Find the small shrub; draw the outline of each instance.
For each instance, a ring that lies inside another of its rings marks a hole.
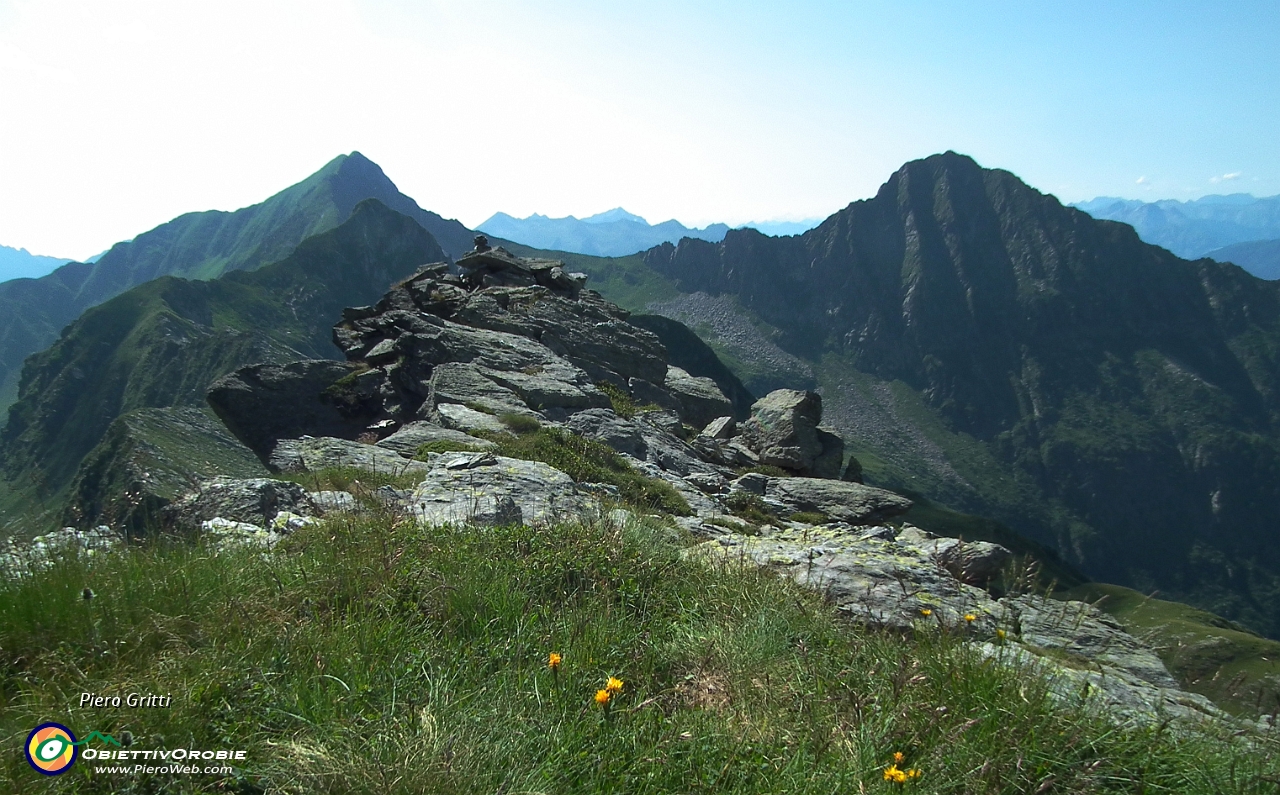
[[[740,475],[745,474],[759,474],[771,477],[790,477],[795,473],[789,473],[781,468],[773,465],[761,464],[753,466],[741,468],[737,471]]]
[[[826,524],[830,520],[826,515],[820,512],[797,512],[792,514],[788,518],[789,521],[814,525]]]
[[[475,435],[498,444],[497,453],[508,457],[540,461],[561,470],[578,482],[608,483],[617,487],[623,502],[642,511],[657,511],[685,515],[693,513],[686,502],[670,484],[646,476],[636,471],[619,455],[606,445],[557,428],[538,427],[534,432],[515,437],[504,434],[479,432]]]
[[[758,525],[769,524],[775,522],[777,518],[761,497],[757,495],[739,492],[732,495],[725,501],[732,514]]]
[[[539,421],[534,417],[526,415],[514,413],[504,413],[498,417],[499,421],[514,433],[518,435],[524,435],[536,432],[541,426]]]
[[[462,442],[450,440],[437,440],[419,445],[414,458],[425,461],[429,453],[466,452],[479,452],[483,450],[483,446],[469,444]]]
[[[596,383],[596,387],[609,398],[613,411],[619,416],[625,418],[633,418],[638,410],[636,404],[629,394],[620,387],[610,382],[601,381]]]

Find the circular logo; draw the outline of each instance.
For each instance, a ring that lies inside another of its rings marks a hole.
[[[50,722],[39,725],[29,734],[25,747],[26,758],[33,768],[42,774],[51,776],[60,774],[71,768],[79,751],[74,744],[77,740],[70,729],[59,724]]]

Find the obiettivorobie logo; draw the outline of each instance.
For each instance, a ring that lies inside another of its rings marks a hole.
[[[28,762],[36,771],[48,776],[58,775],[70,769],[76,758],[78,744],[72,731],[61,724],[49,722],[39,725],[29,734],[24,750]]]
[[[123,748],[124,744],[111,735],[93,731],[82,740],[77,741],[74,734],[69,728],[57,723],[47,722],[36,727],[28,736],[24,751],[29,764],[40,773],[50,776],[58,775],[69,770],[79,755],[79,748],[95,740],[122,750],[85,748],[84,759],[123,761],[143,760],[206,761],[228,762],[245,760],[247,753],[241,750],[204,750],[190,749],[158,750],[129,750]],[[135,772],[154,772],[198,773],[200,768],[173,765],[167,769],[144,765],[135,765]],[[216,771],[206,768],[204,772],[230,772],[231,767]],[[118,769],[114,772],[126,772]]]

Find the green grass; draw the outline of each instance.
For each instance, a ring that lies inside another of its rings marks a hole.
[[[1253,716],[1280,711],[1280,642],[1264,638],[1220,617],[1184,604],[1153,598],[1120,586],[1089,582],[1062,593],[1060,597],[1091,602],[1120,621],[1127,630],[1150,643],[1171,672],[1187,690],[1201,694],[1234,713]]]
[[[416,458],[425,461],[429,453],[466,452],[477,452],[483,450],[481,446],[445,439],[425,443],[419,446],[415,454]]]
[[[0,591],[1,729],[12,750],[0,757],[0,790],[17,793],[50,791],[15,749],[36,723],[55,719],[81,733],[133,734],[133,748],[226,747],[246,749],[249,758],[232,776],[94,776],[86,759],[57,781],[60,792],[474,793],[478,792],[773,793],[1274,792],[1280,757],[1274,742],[1159,729],[1127,730],[1050,702],[1041,679],[982,661],[952,636],[924,631],[916,638],[849,628],[817,595],[753,567],[685,559],[667,529],[571,523],[553,529],[424,527],[389,516],[341,519],[298,531],[270,554],[163,543],[92,561],[68,560],[41,574],[5,583]],[[76,695],[171,692],[169,709],[81,709]],[[922,776],[905,788],[883,781],[894,752]],[[596,706],[592,696],[612,676],[625,683],[607,711]],[[550,651],[564,656],[557,673],[546,666]]]
[[[422,481],[422,474],[379,472],[356,467],[331,467],[307,472],[281,473],[274,476],[279,479],[292,481],[300,484],[310,491],[348,491],[359,497],[371,490],[384,486],[391,486],[402,489],[412,489]]]
[[[652,411],[662,411],[661,407],[655,404],[636,404],[631,396],[619,386],[609,382],[601,381],[594,385],[609,398],[612,410],[620,417],[630,419],[641,413]]]
[[[514,437],[504,433],[479,433],[480,438],[488,439],[497,445],[496,454],[512,458],[540,461],[562,471],[578,482],[606,483],[617,487],[622,501],[629,506],[645,512],[658,512],[686,515],[693,513],[687,503],[673,487],[663,481],[648,477],[636,471],[619,455],[605,444],[559,429],[539,427],[535,430]]]

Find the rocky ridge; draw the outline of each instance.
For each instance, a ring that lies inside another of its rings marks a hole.
[[[1231,719],[1206,700],[1182,691],[1151,650],[1086,604],[1053,602],[1026,595],[1001,596],[989,590],[1012,556],[999,545],[939,538],[907,525],[885,524],[911,507],[910,499],[857,482],[857,461],[843,467],[843,439],[823,426],[819,394],[781,389],[755,402],[749,418],[738,424],[715,383],[668,366],[660,341],[555,263],[524,260],[480,246],[452,268],[443,263],[422,267],[372,306],[347,309],[333,333],[348,362],[299,362],[265,371],[261,364],[239,369],[211,386],[208,401],[226,425],[272,471],[302,473],[351,468],[413,484],[347,491],[308,491],[297,483],[269,478],[207,478],[162,509],[167,527],[206,535],[218,546],[247,543],[270,547],[297,528],[327,514],[384,509],[421,523],[548,524],[574,516],[630,522],[634,514],[616,509],[616,487],[577,480],[549,464],[494,454],[495,439],[522,426],[556,428],[605,444],[638,472],[673,485],[695,514],[675,521],[703,541],[687,554],[768,567],[828,594],[839,610],[856,622],[892,630],[964,632],[977,651],[1004,664],[1043,666],[1063,700],[1084,696],[1124,721]],[[53,544],[5,551],[9,570],[78,546],[81,537],[68,527]],[[90,549],[120,545],[100,527]],[[618,413],[620,396],[647,409]],[[469,450],[427,451],[422,446],[443,443]]]

